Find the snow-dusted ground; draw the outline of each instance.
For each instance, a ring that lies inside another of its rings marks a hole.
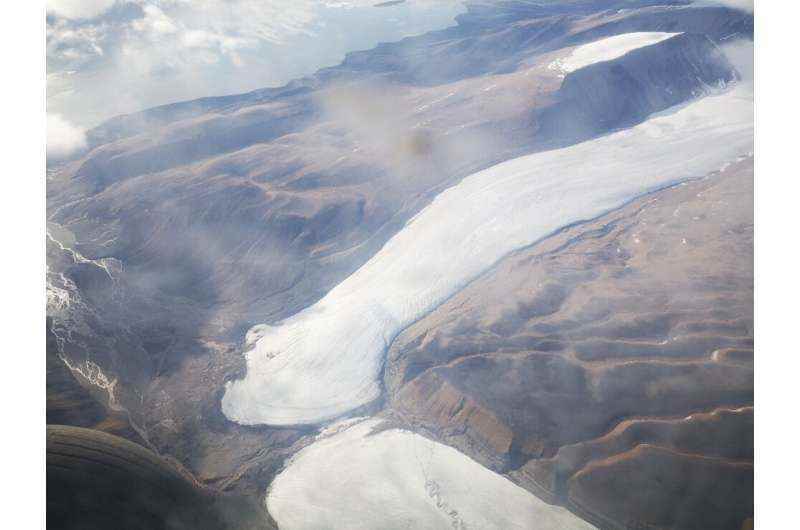
[[[367,403],[380,396],[379,376],[386,347],[401,330],[429,312],[508,253],[531,244],[566,225],[600,215],[645,192],[688,178],[704,176],[753,148],[753,108],[752,85],[741,84],[722,94],[709,96],[650,119],[638,126],[566,148],[520,157],[478,172],[440,194],[364,265],[315,304],[276,326],[260,326],[247,335],[253,347],[247,354],[246,378],[229,383],[221,405],[228,418],[243,424],[302,424],[326,421]]]
[[[369,432],[382,421],[373,419],[349,426],[331,435],[323,434],[318,441],[298,452],[270,486],[266,501],[268,510],[281,528],[287,530],[347,528],[352,529],[503,529],[571,530],[594,528],[565,509],[547,504],[503,477],[487,469],[454,449],[410,432],[394,429],[369,436]]]
[[[550,63],[549,68],[566,74],[595,63],[613,60],[635,49],[655,44],[674,36],[679,33],[649,32],[636,32],[616,35],[611,37],[605,38],[576,47],[566,56]]]

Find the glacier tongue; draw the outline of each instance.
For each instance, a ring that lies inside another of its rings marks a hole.
[[[569,224],[596,217],[641,194],[686,179],[704,176],[753,148],[753,86],[741,84],[722,94],[709,96],[650,119],[640,125],[572,146],[513,159],[469,176],[460,183],[441,193],[364,265],[315,304],[275,326],[261,326],[250,336],[255,344],[246,355],[247,373],[244,379],[228,383],[221,405],[225,414],[237,423],[287,425],[322,423],[365,404],[380,396],[379,376],[386,347],[401,330],[429,312],[508,253],[531,244]]]
[[[594,528],[562,507],[548,505],[507,479],[487,469],[454,449],[407,431],[392,429],[370,434],[382,421],[370,419],[353,426],[349,424],[329,435],[322,435],[316,442],[297,453],[270,486],[266,501],[268,510],[282,529],[293,530],[331,528],[366,529],[439,529],[452,528],[493,529],[588,530]]]

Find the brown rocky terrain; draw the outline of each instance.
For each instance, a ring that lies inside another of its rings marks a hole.
[[[385,374],[390,409],[401,421],[449,443],[552,502],[563,503],[602,528],[737,528],[752,515],[753,445],[753,165],[750,157],[704,179],[648,195],[594,221],[569,228],[541,243],[504,259],[493,269],[401,334],[390,347]]]

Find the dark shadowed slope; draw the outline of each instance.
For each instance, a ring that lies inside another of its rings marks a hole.
[[[202,489],[173,465],[140,446],[118,437],[94,430],[49,424],[47,431],[47,528],[51,530],[104,530],[112,528],[123,530],[147,529],[154,530],[198,530],[205,529],[258,530],[273,528],[264,509],[256,502],[237,497],[221,496]]]

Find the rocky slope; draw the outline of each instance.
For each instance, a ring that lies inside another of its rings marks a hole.
[[[615,60],[596,63],[567,74],[555,97],[555,104],[543,110],[538,120],[540,124],[538,134],[556,142],[571,143],[586,139],[607,131],[635,125],[654,113],[659,112],[696,97],[708,91],[710,87],[723,88],[737,79],[737,73],[723,53],[707,35],[683,33],[653,45],[634,50]]]
[[[217,495],[193,483],[191,478],[183,475],[176,467],[149,451],[124,439],[95,430],[50,424],[47,429],[47,506],[48,528],[86,530],[114,528],[140,528],[172,530],[208,529],[265,530],[273,528],[264,509],[254,502],[240,497]]]
[[[512,256],[404,332],[391,346],[384,377],[392,411],[405,423],[426,430],[553,502],[566,504],[603,528],[738,528],[752,513],[753,324],[752,159],[745,159],[708,178],[645,197],[588,224],[570,228],[548,241]],[[691,488],[703,488],[716,483],[712,498]]]

